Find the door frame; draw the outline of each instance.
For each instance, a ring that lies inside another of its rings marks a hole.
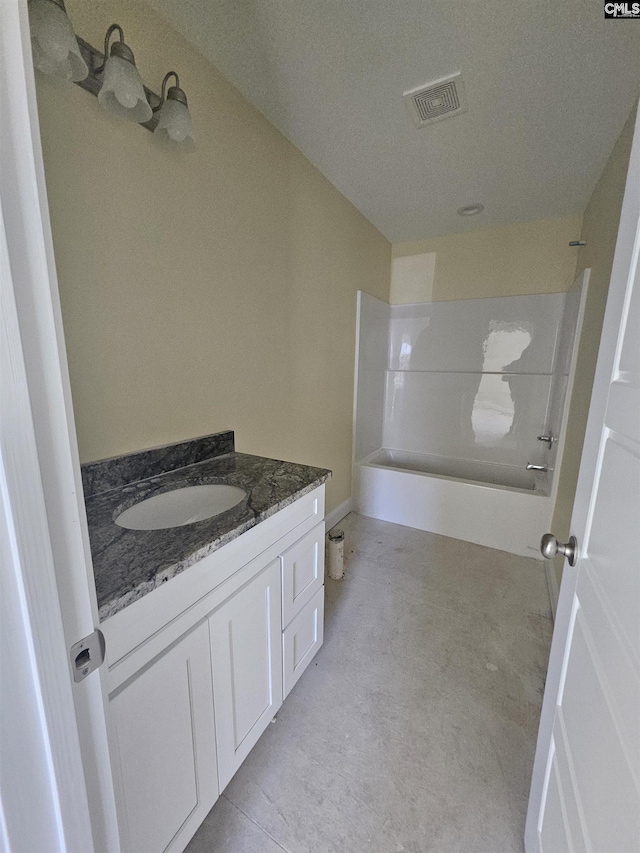
[[[525,850],[529,853],[538,852],[538,832],[555,711],[563,675],[566,648],[572,624],[573,605],[580,568],[580,545],[588,524],[592,493],[596,485],[597,464],[610,387],[619,343],[619,331],[625,315],[629,275],[640,252],[640,110],[638,110],[626,180],[606,307],[590,404],[570,531],[578,539],[578,559],[573,567],[565,559],[550,655],[533,770],[525,832]]]
[[[57,837],[46,849],[118,851],[119,841],[108,747],[105,680],[100,668],[76,685],[73,681],[67,649],[99,625],[93,576],[46,191],[26,0],[4,0],[0,5],[0,208],[2,212],[2,267],[3,334],[1,451],[3,510],[13,546],[8,568],[22,604],[20,626],[31,653],[29,660],[33,676],[31,698],[39,708],[39,730],[31,735],[42,740],[44,759],[30,767],[34,781],[48,779],[48,802],[56,816]],[[20,810],[29,808],[30,821],[37,820],[37,810],[27,788],[21,796],[1,797],[6,828],[28,818]],[[27,717],[15,746],[29,751]],[[16,784],[29,782],[18,762],[4,772],[16,774]],[[2,673],[4,690],[11,676],[11,667]]]

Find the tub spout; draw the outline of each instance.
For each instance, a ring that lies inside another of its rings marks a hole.
[[[528,462],[525,469],[529,470],[545,472],[548,471],[548,467],[544,465],[539,465]]]

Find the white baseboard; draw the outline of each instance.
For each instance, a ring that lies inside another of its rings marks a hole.
[[[326,515],[325,520],[325,524],[327,532],[331,529],[353,510],[353,499],[351,496]]]
[[[544,560],[547,585],[553,620],[555,622],[557,604],[559,595],[558,585],[555,570],[554,560]]]

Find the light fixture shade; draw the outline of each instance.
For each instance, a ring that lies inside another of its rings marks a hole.
[[[167,98],[162,105],[158,115],[158,123],[154,131],[154,138],[161,146],[187,152],[193,151],[195,147],[191,117],[188,106],[178,100]]]
[[[126,59],[113,54],[106,60],[103,85],[98,95],[98,101],[110,112],[118,117],[136,122],[143,123],[150,120],[152,116],[152,110],[147,100],[143,87],[142,81],[135,65]]]
[[[53,0],[32,0],[29,4],[29,14],[33,59],[35,68],[48,75],[77,82],[85,79],[88,74],[88,68],[80,52],[72,24],[63,7]]]

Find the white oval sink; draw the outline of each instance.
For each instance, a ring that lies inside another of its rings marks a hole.
[[[115,523],[124,528],[136,530],[157,530],[182,526],[208,519],[227,511],[241,502],[247,494],[243,489],[233,486],[221,484],[207,484],[180,488],[159,494],[142,501],[125,510],[115,519]]]

